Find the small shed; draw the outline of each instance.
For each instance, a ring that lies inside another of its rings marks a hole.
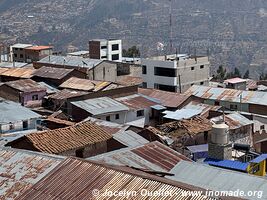
[[[199,159],[203,158],[207,158],[208,156],[208,144],[203,144],[201,145],[188,146],[186,147],[190,152],[190,153],[192,156],[192,160],[197,161]]]

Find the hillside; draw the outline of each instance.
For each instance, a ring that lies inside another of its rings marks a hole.
[[[65,49],[70,45],[80,48],[87,48],[88,40],[92,38],[122,38],[124,41],[124,46],[138,45],[144,55],[153,55],[157,54],[156,47],[157,42],[162,42],[167,46],[165,50],[169,49],[169,0],[62,0],[26,0],[22,1],[16,0],[2,0],[0,4],[0,15],[1,32],[9,35],[10,39],[4,42],[31,42],[39,44],[54,44],[56,48],[60,50]],[[210,51],[213,65],[216,67],[220,64],[222,64],[230,69],[237,67],[244,73],[248,68],[251,68],[251,76],[257,76],[267,67],[267,53],[266,49],[267,45],[267,22],[267,0],[260,0],[173,0],[173,37],[174,47],[178,48],[181,52],[192,53],[196,50],[198,54],[206,54],[208,48]]]

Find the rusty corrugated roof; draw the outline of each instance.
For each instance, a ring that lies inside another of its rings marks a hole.
[[[144,97],[137,94],[133,95],[132,95],[124,97],[117,98],[116,100],[122,103],[128,107],[133,110],[138,110],[148,108],[155,105],[158,105],[158,103],[149,99]]]
[[[154,89],[150,89],[138,88],[138,92],[141,94],[160,100],[162,105],[171,108],[176,108],[178,107],[190,97],[180,94],[172,92],[168,92]]]
[[[59,68],[47,67],[44,66],[42,67],[41,68],[36,70],[33,74],[33,76],[44,78],[56,79],[59,80],[65,77],[70,74],[70,73],[74,71],[74,69]]]
[[[143,79],[141,77],[125,76],[119,76],[117,82],[118,83],[126,86],[139,85],[143,83]]]
[[[32,68],[24,67],[26,68],[0,68],[0,76],[4,76],[20,78],[30,78],[34,75],[33,74],[36,70]]]
[[[48,90],[44,87],[40,85],[36,82],[30,79],[22,79],[20,80],[7,82],[3,84],[6,85],[10,87],[20,91],[23,92],[37,92],[44,91]]]
[[[19,195],[28,190],[32,185],[36,183],[59,164],[63,158],[63,157],[47,155],[45,154],[7,148],[2,148],[0,151],[0,199],[15,199]]]
[[[50,95],[49,94],[49,99],[54,99],[61,100],[81,96],[88,94],[90,93],[83,91],[77,91],[65,89],[60,91],[59,91],[54,94]]]
[[[15,144],[19,144],[22,140],[32,144],[37,150],[41,152],[53,154],[58,154],[70,150],[83,147],[90,144],[97,144],[95,143],[106,141],[112,138],[111,134],[105,131],[97,125],[91,122],[83,122],[69,127],[56,129],[52,130],[33,133],[27,135],[19,139],[7,144],[7,146],[12,146]]]
[[[89,160],[94,160],[103,162],[108,164],[132,167],[145,170],[168,172],[178,163],[182,160],[191,161],[191,160],[183,155],[160,143],[156,141],[151,143],[145,144],[144,145],[132,148],[126,148],[119,150],[99,155],[88,159]]]
[[[136,191],[136,196],[129,196],[133,199],[170,199],[188,199],[188,196],[183,197],[183,193],[187,191],[198,190],[205,191],[202,189],[198,188],[178,182],[169,180],[131,169],[122,168],[103,165],[89,161],[84,161],[79,159],[69,158],[62,163],[48,175],[43,179],[32,187],[18,198],[21,200],[28,200],[35,199],[42,200],[53,199],[76,200],[98,199],[102,200],[109,198],[103,194],[107,191],[113,192],[124,191],[129,192]],[[173,191],[173,195],[162,195],[156,198],[140,194],[143,189],[152,192],[163,191]],[[212,199],[201,195],[193,198],[195,199]],[[117,195],[116,199],[126,199],[126,196],[121,195]],[[116,196],[112,196],[108,199],[115,199]],[[96,190],[97,196],[93,195]]]
[[[60,85],[59,87],[69,89],[79,90],[86,91],[98,91],[103,89],[112,83],[110,82],[100,81],[96,81],[85,79],[78,78],[74,77],[72,77]]]

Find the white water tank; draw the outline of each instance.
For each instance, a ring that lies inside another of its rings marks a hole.
[[[222,121],[221,122],[217,122],[217,124],[214,124],[212,128],[211,135],[211,142],[215,144],[220,144],[224,145],[229,143],[229,126],[227,125]]]

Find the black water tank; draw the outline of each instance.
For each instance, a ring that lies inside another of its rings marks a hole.
[[[245,151],[249,151],[250,149],[250,145],[246,144],[241,144],[235,143],[233,149],[238,150]]]

